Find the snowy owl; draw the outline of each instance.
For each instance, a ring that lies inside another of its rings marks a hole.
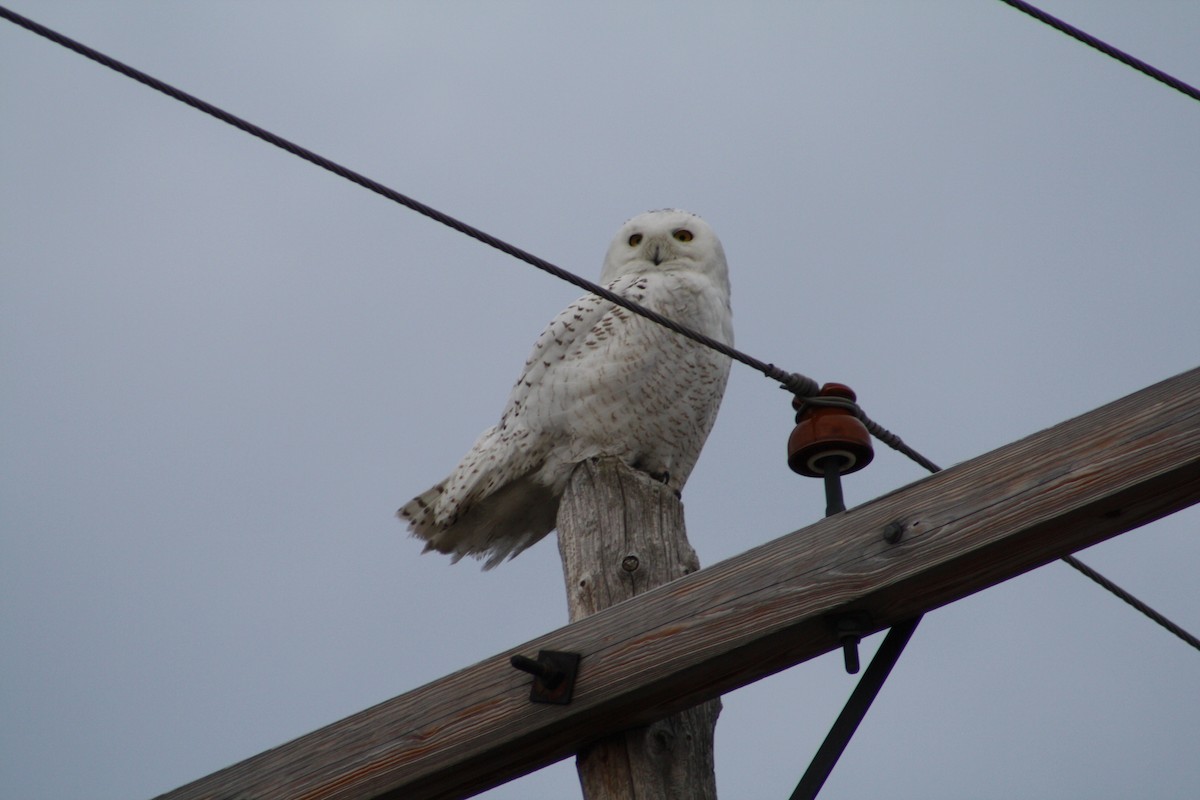
[[[485,431],[448,477],[406,504],[397,513],[414,535],[426,541],[426,550],[485,559],[485,570],[531,546],[554,529],[560,500],[575,465],[592,457],[613,456],[681,491],[714,422],[731,367],[729,358],[589,293],[559,313],[539,336],[497,425]],[[659,210],[638,215],[623,225],[608,248],[599,284],[713,339],[732,345],[730,287],[724,250],[711,228],[696,215],[681,210]]]

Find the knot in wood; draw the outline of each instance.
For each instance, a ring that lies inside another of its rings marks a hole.
[[[883,535],[884,540],[892,545],[900,542],[904,534],[905,526],[903,522],[897,520],[890,523],[884,528]]]
[[[640,559],[634,554],[628,554],[622,561],[621,566],[624,571],[632,573],[640,568]]]

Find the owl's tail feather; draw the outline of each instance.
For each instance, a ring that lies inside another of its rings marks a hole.
[[[448,523],[439,524],[435,517],[436,506],[440,495],[444,492],[444,481],[408,502],[396,514],[407,523],[412,536],[425,540],[424,553],[432,550],[451,555],[454,563],[466,555],[485,560],[484,569],[491,569],[506,558],[511,558],[548,534],[554,528],[559,498],[552,490],[525,478],[509,483],[496,492],[477,501],[459,516]]]
[[[438,497],[444,492],[444,480],[411,500],[398,510],[396,516],[407,523],[412,534],[427,541],[425,551],[435,548],[432,540],[440,530],[435,521],[435,509]]]

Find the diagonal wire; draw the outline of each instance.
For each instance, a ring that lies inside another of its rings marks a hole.
[[[674,321],[470,225],[347,168],[121,62],[0,6],[0,16],[26,29],[354,183],[641,316],[757,370],[797,396],[814,405],[842,405],[850,409],[875,437],[935,473],[942,469],[903,442],[899,437],[872,420],[855,403],[817,397],[818,383],[804,375],[787,372],[679,324]],[[847,706],[835,727],[822,749],[828,753],[819,753],[792,797],[815,797],[870,705],[878,686],[865,692],[856,709]],[[1200,91],[1019,0],[1003,1],[1200,101]],[[1200,641],[1133,596],[1071,556],[1062,559],[1194,647],[1200,648]],[[919,617],[894,627],[887,636],[897,638],[892,664],[919,623]],[[890,670],[890,664],[880,664],[879,686]],[[874,659],[869,671],[876,666]]]
[[[815,800],[858,728],[923,617],[919,615],[911,619],[900,622],[890,628],[867,668],[788,800]],[[1066,555],[1062,560],[1194,648],[1200,649],[1200,640],[1104,576],[1087,566],[1071,555]],[[827,398],[815,398],[805,401],[815,405],[836,405],[826,402]],[[931,463],[928,469],[936,474],[941,469]]]
[[[811,404],[842,405],[850,409],[877,439],[920,464],[933,473],[942,469],[905,443],[901,438],[872,420],[854,403],[836,398],[817,397],[818,385],[813,379],[798,373],[790,373],[695,331],[594,283],[324,157],[40,24],[0,5],[0,17],[271,144],[451,228],[708,347],[758,371]],[[1197,647],[1195,638],[1102,576],[1068,556],[1064,560],[1189,643]],[[1024,3],[1000,0],[1040,18],[1046,17],[1056,26],[1094,46],[1092,38]],[[1163,73],[1168,83],[1200,99],[1197,91]],[[1116,49],[1096,40],[1104,52]],[[1150,67],[1147,73],[1162,80],[1157,71]],[[1127,63],[1137,60],[1126,56],[1120,59]]]
[[[1166,617],[1100,573],[1080,561],[1071,554],[1060,559],[1129,605],[1195,649],[1200,650],[1200,639]],[[816,398],[805,401],[814,404],[825,404],[826,398]],[[933,473],[940,472],[941,468],[929,462],[926,466]]]
[[[1173,634],[1195,649],[1200,650],[1200,639],[1190,633],[1161,614],[1108,579],[1072,556],[1064,556],[1062,560]]]
[[[1044,11],[1023,0],[999,0],[1004,3],[1160,82],[1200,102],[1200,90],[1159,69]],[[1101,586],[1194,648],[1200,651],[1200,640],[1113,582],[1069,554],[1060,559]]]
[[[554,264],[367,177],[171,85],[1,6],[0,16],[28,30],[279,148],[455,230],[652,321],[761,372],[795,394],[806,396],[817,394],[818,386],[811,378],[782,370],[774,365],[763,362],[701,333],[697,332]]]
[[[1200,102],[1200,90],[1072,25],[1022,0],[999,0],[1024,13],[1154,79]]]
[[[801,398],[814,398],[819,390],[818,383],[805,375],[789,372],[680,324],[658,313],[496,237],[354,171],[237,116],[10,10],[0,5],[0,17],[62,46],[311,163],[468,236],[654,322],[745,365],[778,382],[782,388]],[[937,469],[935,465],[894,434],[868,417],[856,404],[852,411],[879,440],[928,469]]]

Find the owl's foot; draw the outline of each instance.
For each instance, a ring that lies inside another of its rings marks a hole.
[[[668,469],[657,470],[649,463],[640,457],[628,465],[633,469],[643,473],[653,480],[658,482],[672,489],[677,498],[681,498],[681,493],[679,489],[671,486],[671,473]]]
[[[670,485],[670,475],[669,471],[665,470],[661,472],[646,472],[650,477],[666,485]]]

